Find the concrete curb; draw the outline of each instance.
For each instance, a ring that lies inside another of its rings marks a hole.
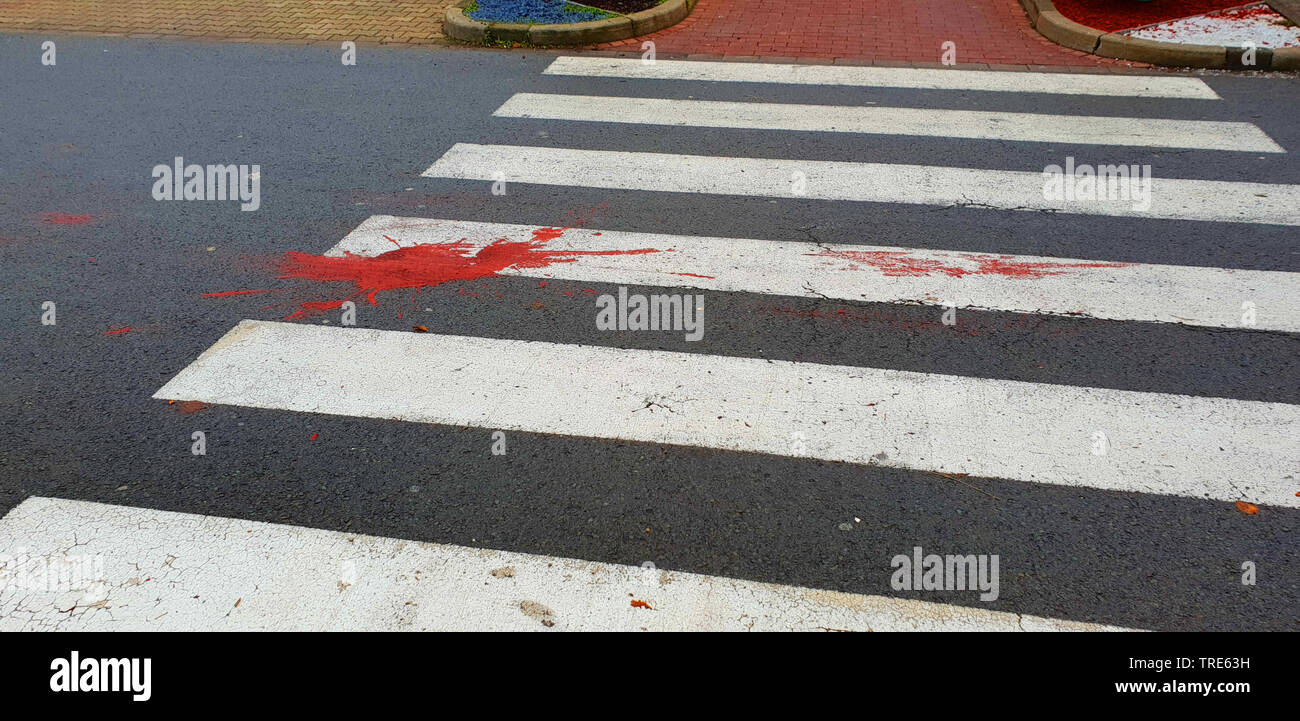
[[[1245,64],[1247,49],[1242,47],[1169,43],[1136,38],[1121,34],[1104,32],[1082,25],[1062,16],[1056,9],[1052,0],[1019,0],[1034,28],[1045,37],[1065,47],[1105,57],[1166,66],[1223,69],[1280,70],[1300,70],[1300,48],[1255,48],[1253,64]]]
[[[485,44],[497,41],[517,42],[545,46],[581,46],[621,40],[658,31],[677,23],[689,15],[698,0],[668,0],[652,8],[627,15],[593,21],[567,24],[526,24],[482,22],[471,19],[464,14],[463,9],[475,0],[463,0],[447,9],[444,24],[444,33],[451,38],[470,43]]]
[[[1040,7],[1034,28],[1041,34],[1059,44],[1072,49],[1095,54],[1102,32],[1075,22],[1063,16],[1052,7],[1049,0],[1047,10]]]

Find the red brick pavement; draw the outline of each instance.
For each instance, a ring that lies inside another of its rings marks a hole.
[[[957,65],[980,64],[1005,65],[1068,65],[1072,66],[1133,65],[1064,48],[1044,38],[1033,29],[1017,0],[700,0],[691,15],[678,24],[652,35],[596,46],[605,50],[640,50],[642,41],[653,40],[659,54],[693,54],[787,58],[847,59],[934,63],[940,62],[944,41],[955,42]]]

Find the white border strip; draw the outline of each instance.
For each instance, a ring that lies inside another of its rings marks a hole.
[[[645,79],[901,88],[910,89],[964,90],[1006,92],[1215,100],[1220,97],[1200,79],[1192,77],[931,69],[698,61],[658,60],[650,64],[637,59],[563,56],[556,59],[545,69],[544,74],[557,75]]]
[[[738,357],[243,320],[153,396],[159,398],[297,411],[754,452],[1068,486],[1300,507],[1295,491],[1295,460],[1300,457],[1300,405],[1082,387]]]
[[[851,594],[702,575],[369,536],[216,517],[38,497],[26,499],[0,521],[0,549],[23,547],[29,557],[62,559],[71,554],[102,559],[103,580],[89,588],[63,592],[0,585],[0,630],[156,631],[547,631],[821,631],[1114,631],[1127,629],[899,598]]]
[[[1244,152],[1281,153],[1287,152],[1253,123],[1240,122],[954,110],[925,108],[813,105],[528,93],[517,93],[493,113],[498,117],[673,126],[897,135],[1065,144],[1171,148]]]
[[[1213,327],[1300,332],[1300,273],[1145,264],[889,247],[639,233],[585,227],[568,229],[538,247],[547,250],[606,251],[659,250],[655,253],[620,255],[575,255],[539,268],[508,268],[500,274],[633,286],[691,287],[711,290],[873,302],[903,303],[1030,313],[1075,315],[1122,321],[1149,321]],[[376,256],[400,246],[464,242],[476,251],[499,240],[523,241],[531,238],[536,226],[377,215],[367,219],[325,254]],[[1243,325],[1244,303],[1253,305],[1254,325]]]
[[[1150,178],[1149,207],[1140,200],[1145,193],[1138,182],[1119,177],[1114,198],[1063,200],[1045,198],[1046,173],[917,165],[750,158],[457,143],[424,172],[423,176],[578,187],[751,196],[775,198],[837,200],[1054,212],[1094,215],[1300,226],[1300,185],[1157,178]]]

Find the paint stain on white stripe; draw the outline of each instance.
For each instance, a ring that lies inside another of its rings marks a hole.
[[[544,248],[572,261],[537,267],[509,266],[498,274],[634,286],[689,286],[709,290],[873,302],[896,302],[1032,313],[1090,316],[1103,319],[1149,321],[1242,329],[1241,303],[1249,299],[1257,309],[1253,329],[1300,332],[1300,273],[1176,266],[874,246],[640,233],[591,228],[573,228],[547,241]],[[324,255],[372,256],[392,251],[392,238],[402,245],[461,243],[467,256],[502,239],[528,239],[537,231],[533,226],[373,215]],[[565,250],[587,250],[587,255],[562,255]],[[656,248],[657,253],[628,252]]]

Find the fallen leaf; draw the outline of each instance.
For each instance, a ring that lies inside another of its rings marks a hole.
[[[1259,511],[1258,507],[1245,501],[1237,501],[1235,504],[1236,508],[1241,512],[1248,515],[1256,515]]]
[[[643,601],[639,600],[631,600],[631,607],[644,608],[650,610],[654,610],[649,604]]]
[[[428,331],[427,327],[420,325],[416,325],[412,327],[414,331],[423,333],[427,333]]]

